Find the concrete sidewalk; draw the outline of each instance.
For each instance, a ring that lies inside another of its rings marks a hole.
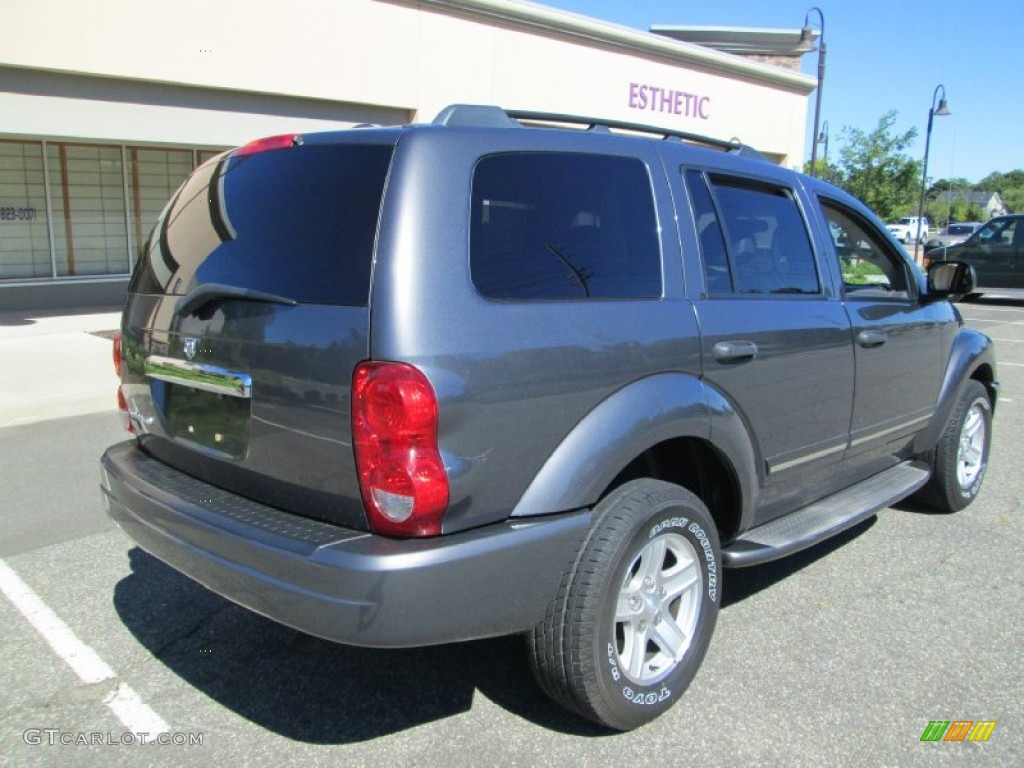
[[[120,307],[103,307],[72,312],[23,311],[15,312],[0,312],[0,428],[57,418],[104,411],[115,412],[118,381],[113,368],[111,340],[94,334],[98,332],[112,332],[120,326]]]

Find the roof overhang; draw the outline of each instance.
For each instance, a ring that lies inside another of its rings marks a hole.
[[[810,94],[817,85],[817,80],[812,76],[765,64],[695,43],[673,39],[663,34],[652,34],[627,27],[521,0],[417,0],[416,6],[452,11],[471,16],[499,21],[519,27],[553,33],[591,43],[595,43],[642,55],[653,55],[704,70]],[[767,33],[793,34],[786,30],[760,30]]]
[[[802,29],[774,29],[739,27],[682,26],[677,25],[653,25],[650,30],[653,34],[712,48],[719,51],[739,55],[799,56],[817,49],[815,43],[820,37],[822,31],[815,29],[810,30],[810,41],[804,41],[801,36]]]

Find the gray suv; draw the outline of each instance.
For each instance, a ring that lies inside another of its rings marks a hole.
[[[975,499],[985,475],[997,385],[992,343],[964,326],[951,300],[974,290],[971,267],[952,261],[921,274],[869,209],[828,184],[773,165],[737,143],[580,118],[455,105],[432,124],[271,137],[223,154],[197,168],[165,207],[132,278],[115,355],[121,378],[119,404],[132,439],[106,450],[101,483],[109,514],[142,548],[230,600],[306,633],[357,646],[408,647],[523,632],[539,685],[558,703],[613,730],[637,727],[669,708],[690,684],[709,645],[722,595],[723,569],[760,564],[816,544],[912,494],[942,510],[959,510]]]

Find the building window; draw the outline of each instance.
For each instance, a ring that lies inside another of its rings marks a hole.
[[[124,183],[120,147],[112,146],[60,143],[47,144],[47,159],[50,187],[55,258],[58,276],[81,276],[126,274],[129,270],[125,221]]]
[[[129,216],[136,261],[142,256],[146,239],[155,221],[182,181],[193,169],[193,152],[188,150],[128,147],[129,186]]]
[[[194,166],[220,153],[219,149],[135,147],[70,142],[18,141],[3,138],[0,142],[0,280],[127,275],[138,258],[150,230],[162,209]]]
[[[52,275],[47,217],[42,148],[42,143],[0,140],[0,279],[19,279],[45,277]]]

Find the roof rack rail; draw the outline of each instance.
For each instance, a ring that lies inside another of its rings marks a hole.
[[[764,156],[754,148],[744,144],[737,138],[725,140],[694,133],[661,127],[623,121],[561,114],[513,110],[507,110],[506,115],[519,121],[562,123],[573,125],[585,125],[589,131],[600,132],[607,132],[611,129],[625,130],[656,135],[665,140],[681,140],[723,150],[732,154],[764,160]]]
[[[735,138],[725,140],[693,133],[656,126],[620,121],[563,114],[517,110],[505,110],[497,106],[483,105],[453,104],[442,110],[434,120],[434,124],[449,126],[503,128],[514,127],[523,127],[523,123],[556,123],[587,126],[587,130],[593,132],[610,132],[610,128],[660,136],[664,140],[680,140],[723,150],[731,154],[767,161],[763,154]]]
[[[496,106],[486,105],[452,104],[441,111],[434,120],[433,124],[438,125],[482,128],[487,127],[496,128],[519,127],[518,123],[512,119],[506,111]]]

